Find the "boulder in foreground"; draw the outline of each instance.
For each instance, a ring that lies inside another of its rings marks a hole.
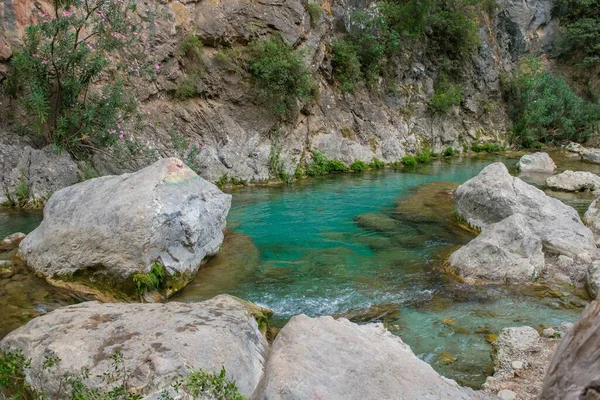
[[[566,335],[561,342],[545,377],[540,399],[544,400],[557,399],[567,400],[596,399],[600,398],[600,301],[593,301],[584,311],[575,325]]]
[[[279,333],[273,345],[265,370],[265,374],[252,399],[284,399],[288,400],[301,399],[477,399],[489,398],[485,394],[461,387],[455,382],[441,376],[429,365],[415,356],[408,345],[385,329],[382,324],[357,325],[345,319],[336,320],[331,317],[310,318],[304,315],[299,315],[292,318]]]
[[[135,173],[97,178],[68,187],[54,193],[45,206],[43,220],[40,226],[28,235],[20,244],[20,255],[29,267],[47,277],[52,278],[51,282],[72,281],[130,295],[136,291],[133,279],[136,273],[145,288],[162,287],[166,295],[175,292],[192,279],[204,258],[215,254],[222,243],[227,214],[230,208],[231,196],[222,192],[214,185],[198,176],[180,160],[173,158],[162,159]]]
[[[241,395],[250,396],[261,378],[268,351],[268,345],[255,319],[265,317],[260,313],[269,311],[230,296],[223,295],[200,303],[182,303],[150,304],[89,302],[61,308],[33,320],[7,335],[0,343],[0,348],[8,350],[22,350],[25,359],[31,359],[31,368],[26,370],[28,382],[34,390],[42,390],[52,398],[60,398],[62,378],[65,373],[77,375],[85,368],[89,368],[89,378],[83,381],[89,387],[105,391],[113,387],[103,380],[98,375],[115,373],[113,356],[118,349],[123,356],[122,372],[126,373],[128,389],[149,399],[160,399],[163,391],[172,392],[172,384],[192,371],[201,370],[217,374],[224,366],[228,379],[235,381]],[[44,369],[44,360],[57,358],[61,360],[53,367]]]
[[[553,173],[556,168],[555,164],[551,157],[545,152],[538,152],[528,155],[523,155],[520,159],[517,164],[517,168],[522,172],[532,172]]]

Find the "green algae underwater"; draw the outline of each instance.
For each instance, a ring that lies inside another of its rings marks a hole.
[[[172,297],[171,301],[195,302],[228,293],[269,308],[276,313],[271,323],[280,327],[293,315],[303,313],[310,316],[331,315],[348,318],[358,323],[380,322],[409,345],[418,356],[432,365],[439,373],[477,389],[493,371],[490,340],[504,327],[528,325],[537,328],[557,326],[564,321],[574,322],[588,299],[579,291],[538,282],[527,287],[469,286],[444,274],[443,263],[453,249],[468,242],[475,235],[459,225],[452,216],[452,191],[459,184],[476,175],[491,162],[502,161],[512,168],[519,157],[482,155],[477,157],[446,159],[396,172],[384,171],[336,175],[301,181],[293,185],[233,189],[233,204],[228,219],[228,232],[220,253],[207,262],[188,286]],[[35,316],[75,300],[41,280],[23,272],[0,282],[0,304],[3,323],[0,332],[2,336]],[[40,213],[10,213],[0,211],[0,237],[18,231],[29,232],[40,223]],[[551,154],[561,169],[587,170],[600,174],[600,166],[585,164],[558,152]],[[592,195],[547,192],[583,212],[593,199]],[[541,187],[544,180],[533,174],[522,179]]]

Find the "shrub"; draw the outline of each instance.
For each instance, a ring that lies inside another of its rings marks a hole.
[[[308,13],[310,18],[310,24],[312,28],[315,28],[320,20],[323,10],[320,4],[316,3],[309,3],[306,7]]]
[[[451,157],[455,156],[456,152],[456,150],[452,147],[448,147],[444,150],[443,155],[445,157]]]
[[[297,102],[310,100],[316,89],[310,69],[306,66],[298,53],[290,46],[284,43],[279,34],[253,42],[249,47],[249,68],[259,92],[259,100],[279,116],[289,115],[297,111]]]
[[[402,159],[401,161],[404,166],[409,167],[413,167],[417,165],[417,161],[414,155],[405,155]]]
[[[350,169],[355,172],[363,172],[367,170],[368,168],[367,164],[363,161],[359,160],[356,160],[351,164]]]
[[[294,177],[297,179],[302,179],[304,178],[306,173],[305,172],[303,168],[299,166],[297,166],[295,170]]]
[[[515,144],[525,147],[532,147],[540,143],[553,144],[569,141],[581,142],[586,140],[597,129],[600,118],[600,106],[588,102],[576,95],[563,78],[553,76],[543,70],[541,62],[535,58],[525,58],[521,63],[509,88],[508,96],[511,114],[514,122],[512,136],[512,140]]]
[[[471,146],[471,150],[477,153],[482,152],[490,153],[495,152],[499,152],[503,150],[503,148],[497,143],[491,143],[487,142],[489,143],[479,144],[474,144]]]
[[[197,92],[194,83],[191,79],[187,78],[178,84],[175,90],[175,97],[181,100],[183,100],[194,97]]]
[[[326,167],[327,172],[331,173],[336,172],[344,172],[348,171],[348,168],[342,161],[338,160],[332,160],[327,162]]]
[[[203,55],[204,51],[204,47],[203,43],[198,36],[192,34],[185,37],[182,41],[179,46],[179,55],[184,56],[191,60],[200,61]]]
[[[436,85],[434,94],[428,103],[429,109],[435,114],[441,115],[446,114],[455,106],[459,105],[462,100],[462,86],[459,84],[454,84],[450,82],[447,76],[444,73],[440,78]]]
[[[600,2],[593,0],[554,0],[554,13],[558,14],[565,29],[558,39],[558,51],[559,55],[576,59],[581,66],[591,68],[600,64]]]
[[[306,171],[307,176],[312,176],[310,177],[325,175],[328,171],[327,164],[327,160],[324,154],[320,152],[315,150],[312,154],[313,161]]]
[[[336,79],[340,82],[340,87],[343,92],[352,92],[355,88],[357,83],[360,79],[361,75],[361,65],[352,43],[346,40],[336,40],[333,42],[332,53],[332,61],[333,69]]]
[[[135,6],[135,1],[70,0],[55,2],[52,14],[44,16],[38,24],[26,28],[23,46],[11,60],[14,73],[11,77],[25,113],[26,125],[30,126],[47,143],[68,151],[78,158],[87,155],[100,147],[112,145],[125,135],[124,121],[135,114],[137,106],[132,91],[125,88],[126,73],[138,75],[154,69],[141,61],[145,54],[135,52],[139,28],[131,22],[130,15]],[[130,58],[127,65],[113,64],[110,78],[106,72],[111,54],[126,51]]]
[[[431,150],[427,148],[421,153],[416,156],[416,161],[419,163],[429,163],[431,160],[432,155],[432,151]]]
[[[377,158],[373,158],[371,162],[369,163],[369,167],[373,169],[381,169],[385,167],[385,163]]]

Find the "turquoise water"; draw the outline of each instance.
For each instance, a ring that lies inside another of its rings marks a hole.
[[[484,156],[479,158],[443,160],[415,169],[358,174],[347,174],[303,181],[290,186],[255,187],[233,191],[233,204],[228,220],[228,233],[220,253],[207,262],[189,285],[173,297],[173,301],[200,301],[226,292],[272,309],[275,313],[273,323],[281,327],[291,316],[302,313],[312,316],[327,315],[344,316],[358,323],[381,322],[411,346],[414,352],[441,373],[466,385],[478,387],[492,371],[489,342],[503,327],[526,325],[537,327],[557,326],[564,321],[575,321],[586,301],[569,289],[540,284],[517,288],[492,286],[472,287],[448,278],[442,271],[444,261],[454,248],[471,240],[474,235],[458,226],[452,216],[452,188],[474,176],[491,161],[500,160],[511,166],[516,162],[515,158]],[[10,278],[0,280],[0,315],[5,322],[0,325],[0,337],[35,316],[76,300],[23,270]],[[42,220],[39,212],[13,212],[0,210],[0,237],[17,231],[30,232]],[[583,212],[594,196],[582,194],[561,194],[548,192]],[[600,167],[568,160],[553,154],[561,169],[582,169],[600,172]],[[539,176],[525,178],[533,184],[541,185]]]
[[[340,175],[289,186],[254,188],[233,192],[233,205],[227,223],[232,232],[223,247],[223,252],[199,271],[194,281],[172,299],[176,301],[199,301],[221,293],[229,293],[272,309],[275,314],[275,324],[282,326],[291,316],[302,313],[312,316],[335,315],[349,317],[358,322],[382,322],[412,347],[415,353],[445,375],[467,385],[478,387],[492,371],[488,334],[497,334],[502,327],[526,325],[537,327],[556,326],[562,322],[575,320],[585,302],[561,288],[564,296],[542,296],[548,288],[542,285],[528,289],[526,296],[511,289],[493,286],[475,288],[447,279],[441,271],[443,260],[453,246],[465,244],[474,236],[457,225],[451,216],[452,197],[448,190],[474,176],[495,158],[484,157],[451,162],[442,161],[411,171]],[[515,160],[501,159],[511,167]]]

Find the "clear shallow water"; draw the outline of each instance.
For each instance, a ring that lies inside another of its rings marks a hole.
[[[233,191],[233,206],[228,219],[229,232],[219,254],[210,260],[198,273],[194,281],[171,300],[178,301],[200,301],[222,293],[229,293],[271,308],[275,313],[274,323],[281,326],[294,314],[345,316],[359,323],[375,321],[382,322],[412,347],[414,352],[442,374],[477,388],[491,372],[489,335],[507,326],[529,325],[536,327],[555,326],[564,321],[575,321],[585,302],[565,288],[534,285],[517,293],[515,289],[490,286],[473,288],[447,279],[441,271],[443,261],[454,247],[468,242],[473,236],[455,224],[451,214],[453,207],[451,189],[475,175],[489,163],[499,159],[512,167],[518,158],[484,156],[465,160],[441,161],[410,171],[340,175],[301,182],[292,186],[256,187]],[[23,271],[0,281],[0,337],[34,316],[75,300],[65,293],[50,287],[42,280]],[[30,232],[40,222],[41,214],[0,211],[0,237],[16,231]],[[583,212],[594,198],[590,195],[548,192]],[[600,173],[600,166],[580,163],[558,153],[552,155],[560,169],[579,169]],[[534,175],[523,179],[541,186],[546,176]]]

